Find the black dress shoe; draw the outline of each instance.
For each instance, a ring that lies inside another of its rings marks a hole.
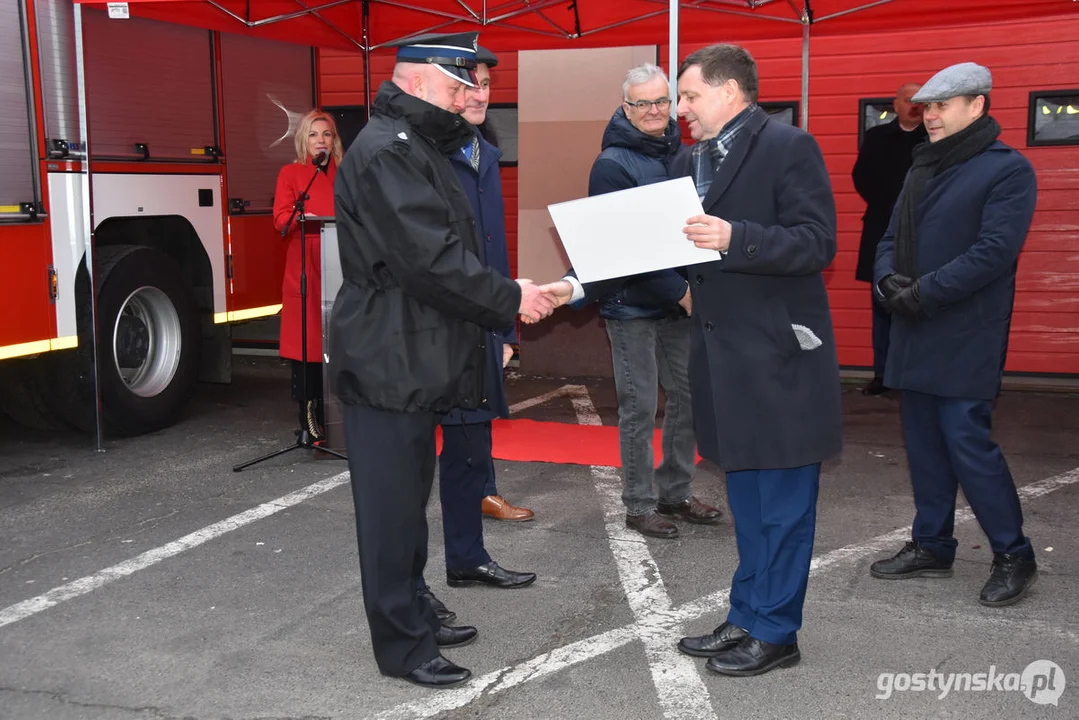
[[[744,629],[729,622],[724,622],[709,635],[683,637],[678,644],[678,649],[685,654],[697,657],[713,657],[736,646],[743,640],[748,637],[748,632]]]
[[[862,394],[869,396],[876,396],[888,392],[889,388],[884,385],[882,376],[874,376],[874,378],[866,385],[861,390]]]
[[[447,583],[454,588],[476,584],[484,584],[499,588],[509,589],[525,587],[533,583],[536,579],[536,574],[510,571],[499,566],[494,560],[476,567],[463,570],[447,570]]]
[[[471,670],[458,666],[440,655],[422,664],[402,677],[409,681],[422,686],[436,688],[443,688],[455,686],[468,680],[472,676]]]
[[[907,542],[903,548],[895,555],[890,558],[875,562],[871,565],[870,572],[873,577],[884,579],[901,579],[917,577],[946,578],[953,576],[952,562],[943,561],[921,546],[916,542]]]
[[[747,636],[743,641],[734,647],[709,659],[705,667],[720,674],[732,676],[753,676],[765,673],[777,667],[789,667],[797,664],[800,660],[800,652],[797,644],[781,645],[769,643]]]
[[[721,513],[719,509],[700,501],[695,495],[678,503],[669,503],[658,502],[656,510],[660,515],[676,516],[694,524],[715,524],[719,522]]]
[[[429,603],[439,622],[444,625],[452,623],[456,618],[456,614],[448,609],[437,597],[435,597],[429,588],[423,590],[419,590],[417,594]]]
[[[1017,602],[1024,597],[1030,587],[1036,580],[1037,566],[1033,553],[1022,555],[999,553],[994,555],[990,576],[979,595],[981,604],[993,607],[1007,606]]]
[[[478,634],[478,630],[474,627],[470,626],[453,626],[441,625],[435,634],[435,638],[436,642],[439,647],[459,647],[469,644],[475,640]]]
[[[635,530],[645,536],[666,539],[671,539],[679,537],[679,531],[676,525],[668,521],[655,510],[650,510],[640,515],[626,515],[625,521],[626,527]]]

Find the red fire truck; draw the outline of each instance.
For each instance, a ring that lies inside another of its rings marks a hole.
[[[278,170],[295,157],[292,132],[299,117],[315,105],[316,52],[310,47],[134,18],[114,19],[101,10],[75,10],[70,0],[1,0],[0,21],[0,408],[20,422],[38,428],[74,427],[90,431],[95,425],[94,355],[96,350],[103,427],[113,435],[138,434],[171,424],[199,380],[225,381],[230,371],[230,323],[271,315],[279,311],[285,244],[272,227],[272,197]],[[93,303],[88,268],[92,267],[98,302]],[[93,229],[93,251],[87,256],[88,227]],[[95,312],[98,329],[96,347],[91,338]]]

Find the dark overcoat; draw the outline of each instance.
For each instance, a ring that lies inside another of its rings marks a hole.
[[[916,211],[915,241],[917,249],[919,296],[924,317],[893,316],[884,383],[891,388],[956,398],[990,400],[996,397],[1002,379],[1014,299],[1017,262],[1031,223],[1037,198],[1036,179],[1032,165],[1021,153],[998,141],[983,153],[929,180]],[[895,271],[895,214],[877,250],[874,283]]]
[[[728,471],[793,468],[815,463],[840,453],[842,442],[839,372],[829,303],[822,272],[836,255],[836,211],[829,178],[819,146],[813,137],[801,130],[769,119],[764,111],[757,108],[737,136],[702,204],[706,212],[731,222],[733,231],[728,253],[719,260],[687,267],[693,302],[690,371],[696,437],[700,454]],[[793,329],[794,323],[809,329],[822,343],[814,349],[803,351]],[[680,175],[691,175],[688,162]]]

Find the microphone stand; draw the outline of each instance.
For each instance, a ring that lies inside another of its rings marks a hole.
[[[316,163],[315,171],[306,187],[295,202],[292,214],[281,233],[281,237],[287,237],[295,219],[299,219],[301,267],[300,271],[301,323],[301,361],[302,367],[301,384],[302,406],[305,417],[309,410],[309,402],[307,382],[308,368],[307,335],[307,284],[306,261],[306,226],[305,203],[308,198],[308,192],[321,171],[322,163]],[[346,456],[332,449],[315,445],[307,423],[301,423],[296,442],[292,445],[233,467],[234,472],[238,472],[249,466],[301,448],[316,450],[347,460]],[[330,160],[327,156],[323,162]]]

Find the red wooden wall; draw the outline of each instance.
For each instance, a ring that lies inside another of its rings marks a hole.
[[[831,177],[838,208],[838,256],[826,274],[833,311],[840,361],[843,366],[868,367],[872,362],[868,285],[853,280],[864,204],[855,192],[849,175],[857,153],[860,98],[891,96],[904,81],[924,81],[943,66],[971,59],[993,69],[992,113],[1003,127],[1002,140],[1023,152],[1035,166],[1040,186],[1036,216],[1019,264],[1016,301],[1007,369],[1014,372],[1079,374],[1079,146],[1026,147],[1028,92],[1079,88],[1079,18],[1067,17],[1048,22],[1026,22],[890,34],[818,37],[811,42],[809,127],[822,147]],[[762,101],[799,100],[801,84],[801,41],[789,39],[746,42],[760,66]],[[362,104],[362,60],[357,56],[335,51],[321,51],[322,102],[326,105]],[[493,74],[493,103],[515,103],[517,90],[516,53],[504,53]],[[516,268],[517,168],[503,168],[512,267]],[[374,86],[390,75],[391,56],[371,60]],[[680,58],[700,46],[681,46]],[[667,47],[659,46],[662,64],[666,63]]]

